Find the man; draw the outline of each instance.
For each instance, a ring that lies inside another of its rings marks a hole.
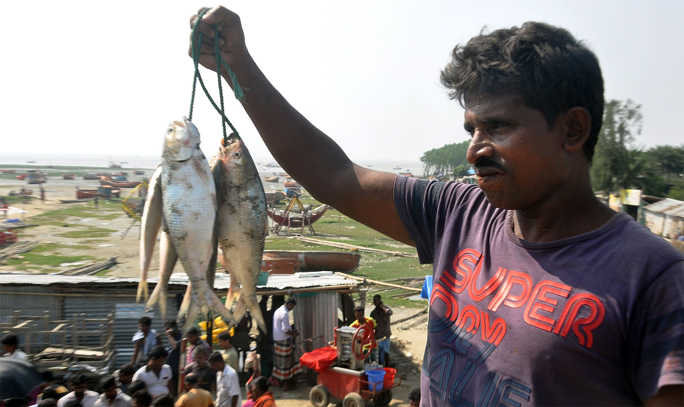
[[[135,345],[134,352],[131,358],[131,364],[138,367],[148,354],[157,344],[161,344],[161,338],[157,331],[151,328],[152,321],[151,318],[145,316],[138,319],[138,330],[134,335],[132,339]]]
[[[472,136],[466,159],[475,166],[479,187],[456,183],[428,182],[366,169],[351,162],[337,144],[299,114],[269,82],[248,53],[238,15],[218,6],[205,14],[198,28],[205,38],[199,50],[201,65],[216,70],[214,42],[219,41],[220,54],[246,92],[243,106],[275,159],[316,199],[389,236],[416,247],[421,263],[434,263],[434,287],[432,291],[427,345],[421,376],[422,406],[506,404],[513,405],[681,405],[684,398],[684,323],[684,256],[621,212],[617,214],[595,199],[588,171],[602,122],[604,96],[601,72],[596,56],[565,30],[537,22],[480,35],[453,50],[453,60],[442,73],[442,81],[465,108],[465,130]],[[213,39],[211,24],[220,24],[219,38]]]
[[[410,392],[408,397],[409,399],[409,407],[419,407],[420,405],[420,401],[421,395],[420,388],[415,388]]]
[[[117,385],[121,391],[129,396],[131,396],[133,392],[130,391],[130,386],[133,380],[133,377],[136,371],[135,367],[130,364],[122,365],[118,372]],[[116,371],[115,376],[116,378]]]
[[[275,311],[273,318],[274,361],[271,379],[271,383],[276,386],[283,385],[285,390],[293,390],[296,386],[296,376],[301,369],[301,367],[294,353],[295,349],[294,342],[299,333],[292,328],[289,319],[289,311],[292,311],[296,305],[296,300],[293,298],[288,298],[285,303]]]
[[[187,343],[189,344],[187,351],[186,362],[186,366],[194,362],[194,359],[192,351],[195,346],[202,345],[207,349],[211,349],[207,342],[201,339],[199,329],[196,327],[191,327],[186,334]]]
[[[217,336],[223,357],[226,364],[230,366],[235,370],[237,370],[238,364],[238,354],[231,341],[231,337],[229,331],[222,331]]]
[[[175,390],[177,389],[180,357],[180,350],[182,334],[178,329],[177,322],[173,319],[169,319],[165,325],[165,334],[169,345],[167,348],[168,355],[166,363],[170,366],[173,374],[171,381],[171,386],[174,390],[173,394],[175,394]]]
[[[43,394],[45,389],[49,387],[54,385],[54,378],[52,372],[47,370],[40,373],[43,380],[41,384],[37,386],[29,392],[26,396],[27,401],[30,406],[36,404],[40,395]]]
[[[216,407],[234,407],[242,405],[241,392],[237,372],[225,363],[222,356],[219,352],[214,352],[209,356],[209,361],[212,368],[216,373]]]
[[[63,407],[70,402],[78,402],[83,407],[93,407],[99,396],[97,392],[92,391],[87,389],[87,377],[83,374],[76,374],[70,381],[70,386],[72,391],[58,400],[57,405],[59,407]]]
[[[370,312],[370,317],[375,320],[376,324],[375,332],[375,336],[378,352],[378,359],[379,363],[385,366],[390,366],[390,340],[391,334],[390,317],[393,313],[392,309],[388,306],[383,304],[380,294],[376,294],[373,298],[373,302],[376,307]]]
[[[368,352],[368,356],[371,361],[378,361],[377,349],[377,345],[375,341],[376,336],[375,332],[377,325],[376,321],[371,317],[365,318],[365,308],[362,306],[356,306],[354,309],[356,320],[351,323],[350,326],[351,327],[357,328],[361,326],[365,326],[370,332],[370,336],[371,342],[363,346],[364,353]]]
[[[157,398],[167,394],[171,394],[173,390],[170,388],[172,375],[171,368],[165,362],[168,355],[166,351],[161,345],[157,345],[148,355],[149,359],[147,365],[138,370],[133,377],[133,381],[139,380],[145,383],[148,392],[153,398]]]
[[[152,403],[153,397],[148,391],[143,389],[136,391],[133,395],[133,407],[150,407]]]
[[[206,347],[202,345],[197,345],[192,350],[195,361],[184,368],[184,374],[194,373],[198,378],[199,382],[198,387],[204,390],[211,392],[215,392],[216,377],[215,373],[211,367],[207,364],[207,360],[210,353]]]
[[[3,346],[4,352],[4,357],[7,358],[28,361],[28,356],[24,352],[19,349],[19,342],[17,334],[8,334],[4,336],[0,342]]]
[[[214,407],[212,395],[208,391],[199,388],[199,377],[194,373],[190,373],[185,376],[185,381],[184,381],[187,392],[180,396],[176,403],[177,407]]]
[[[132,407],[133,401],[131,397],[120,391],[116,383],[116,379],[112,376],[104,376],[100,381],[100,390],[102,393],[94,404],[94,407]]]

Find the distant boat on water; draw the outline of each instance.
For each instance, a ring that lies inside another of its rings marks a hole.
[[[400,170],[403,168],[399,166],[397,166],[392,169],[394,170]]]
[[[28,160],[30,161],[27,161],[27,163],[34,163],[36,162],[32,160]]]
[[[116,162],[110,162],[109,164],[109,168],[121,168],[123,167],[119,164],[114,163]]]

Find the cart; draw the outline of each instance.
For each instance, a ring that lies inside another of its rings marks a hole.
[[[314,407],[326,407],[333,399],[342,400],[342,407],[363,407],[367,401],[372,399],[376,406],[386,406],[392,401],[392,388],[401,386],[401,377],[396,374],[392,380],[385,380],[381,390],[375,390],[379,383],[370,383],[364,370],[357,370],[340,366],[330,366],[326,370],[318,372],[317,383],[310,391],[310,400]],[[353,334],[350,348],[352,361],[351,366],[354,367],[356,361],[364,361],[370,352],[370,348],[364,349],[364,345],[370,343],[372,331],[362,326]],[[338,336],[338,329],[336,329],[335,342],[340,350],[344,343]]]

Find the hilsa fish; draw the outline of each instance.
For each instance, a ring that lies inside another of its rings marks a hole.
[[[215,164],[212,168],[217,188],[218,218],[218,237],[220,249],[220,262],[231,276],[231,287],[225,304],[230,307],[238,282],[241,286],[239,298],[232,315],[237,322],[242,319],[248,309],[262,331],[268,332],[256,296],[256,286],[261,267],[263,252],[268,229],[265,194],[257,169],[245,144],[232,133],[227,144],[222,140],[218,154],[211,162]]]
[[[151,200],[150,213],[157,213],[161,204],[163,230],[168,236],[162,235],[162,258],[160,270],[159,295],[154,293],[150,300],[162,299],[161,303],[165,303],[164,294],[176,258],[180,261],[189,279],[190,286],[184,302],[187,306],[180,310],[187,313],[188,328],[201,312],[206,313],[211,310],[218,314],[228,323],[235,323],[232,315],[216,295],[206,277],[215,246],[213,237],[217,206],[216,201],[216,189],[209,165],[200,148],[200,135],[195,125],[185,118],[171,122],[166,130],[161,165],[160,184],[161,200]]]

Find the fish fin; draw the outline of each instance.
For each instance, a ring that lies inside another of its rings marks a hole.
[[[226,323],[234,320],[233,315],[224,305],[205,280],[195,280],[192,285],[192,300],[198,299],[197,304],[201,309],[204,314],[210,310],[221,316]]]
[[[265,321],[261,312],[261,309],[256,299],[256,294],[250,299],[243,296],[237,304],[234,311],[233,315],[236,321],[240,321],[246,313],[247,308],[249,309],[251,317],[256,320],[259,327],[263,332],[267,333],[268,331]]]
[[[136,296],[136,303],[139,302],[144,297],[146,301],[147,301],[149,289],[148,286],[146,279],[143,280],[141,275],[141,280],[139,281],[138,288]]]
[[[178,258],[177,254],[168,234],[168,233],[162,231],[160,242],[160,271],[159,280],[154,289],[146,305],[146,309],[151,309],[158,302],[162,320],[165,320],[167,307],[167,299],[168,283]]]
[[[147,283],[147,277],[158,233],[162,223],[162,215],[163,209],[161,187],[161,165],[157,169],[150,180],[147,198],[145,202],[143,214],[141,221],[140,256],[140,280],[136,297],[136,302],[140,302],[142,295],[147,302],[149,295],[149,289]]]
[[[187,316],[190,306],[192,298],[192,292],[191,283],[189,282],[185,293],[179,309],[178,315],[178,319],[179,321],[182,316]],[[187,323],[187,318],[186,321]]]

